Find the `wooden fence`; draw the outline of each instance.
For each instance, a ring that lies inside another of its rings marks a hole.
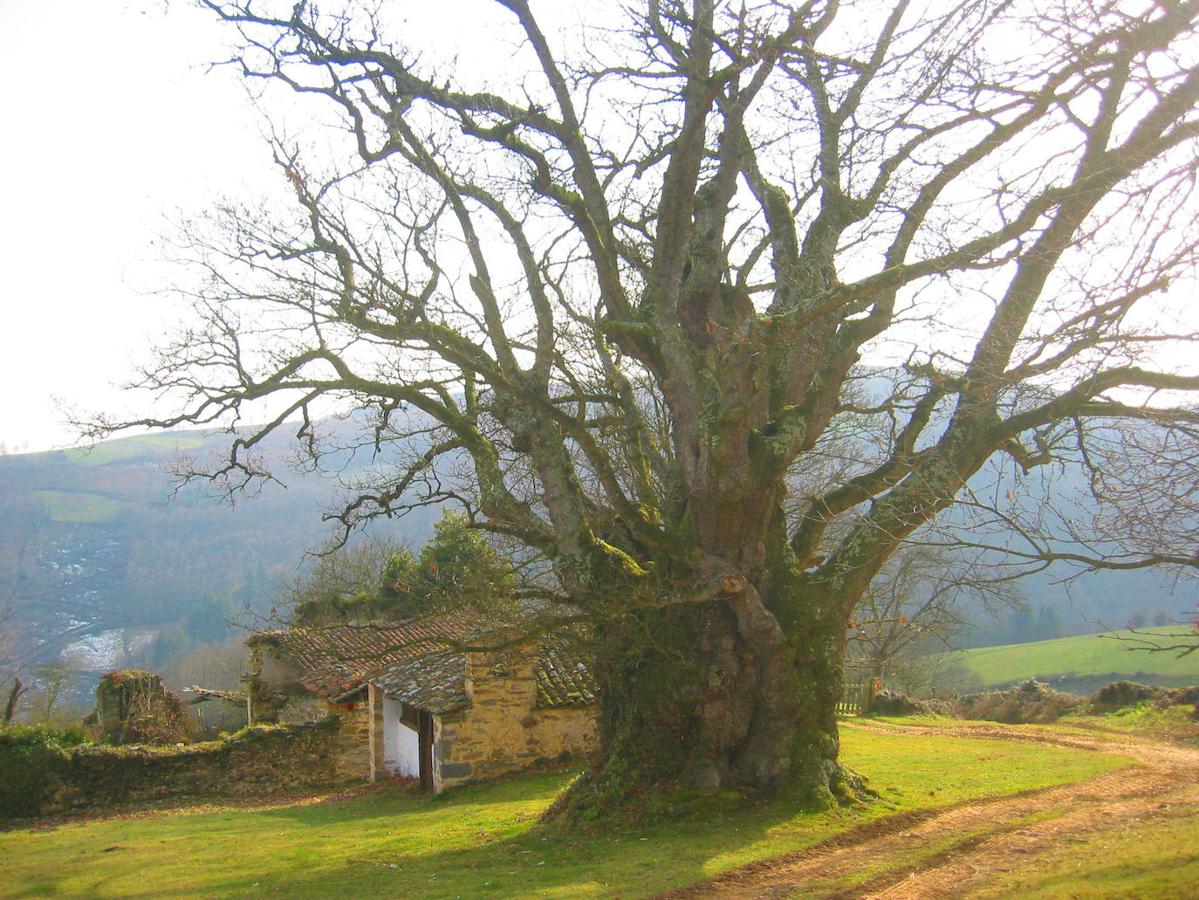
[[[877,686],[873,680],[853,681],[846,680],[843,685],[841,698],[836,707],[837,715],[860,715],[869,711]]]

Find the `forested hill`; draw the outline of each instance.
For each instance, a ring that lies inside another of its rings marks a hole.
[[[290,470],[284,462],[291,450],[284,437],[269,438],[260,449],[286,486],[271,484],[233,506],[220,502],[202,485],[189,485],[172,498],[172,465],[182,456],[203,458],[227,448],[227,433],[189,431],[111,440],[88,452],[71,450],[0,457],[0,601],[10,600],[16,608],[21,656],[48,655],[77,640],[101,634],[150,634],[175,645],[221,640],[233,615],[247,604],[259,609],[270,605],[280,584],[295,578],[305,550],[319,547],[332,533],[319,514],[338,497],[339,485],[335,475]],[[404,520],[397,528],[416,545],[425,540],[437,511],[427,511]],[[349,474],[363,462],[349,460]]]
[[[186,487],[172,500],[171,468],[181,455],[204,458],[227,448],[227,433],[183,431],[106,441],[89,452],[71,450],[0,457],[0,604],[10,599],[17,608],[22,653],[47,655],[87,636],[140,635],[140,640],[158,639],[158,656],[226,637],[229,621],[247,605],[262,610],[276,598],[278,587],[298,575],[305,551],[320,546],[332,533],[319,514],[331,506],[340,491],[336,476],[291,470],[284,462],[293,451],[286,435],[271,436],[260,448],[287,486],[272,485],[232,506],[218,502],[201,486]],[[1068,595],[1049,573],[1022,582],[1028,609],[1004,614],[998,623],[975,611],[978,628],[961,636],[961,645],[974,646],[1036,640],[1100,630],[1100,625],[1146,624],[1182,613],[1189,603],[1162,578],[1143,572],[1132,574],[1100,573],[1078,580]],[[425,541],[439,512],[432,507],[414,514],[393,527],[415,547]],[[342,474],[350,476],[369,461],[361,453]]]

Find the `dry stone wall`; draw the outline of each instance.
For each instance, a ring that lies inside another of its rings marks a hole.
[[[250,798],[310,787],[336,785],[366,778],[366,766],[355,769],[350,752],[361,753],[359,737],[343,728],[340,718],[332,717],[305,725],[253,726],[223,740],[176,747],[83,745],[69,749],[45,748],[28,760],[32,770],[23,772],[18,764],[6,765],[0,773],[0,821],[65,814],[188,799],[221,797]],[[36,790],[21,790],[25,780],[36,786]]]

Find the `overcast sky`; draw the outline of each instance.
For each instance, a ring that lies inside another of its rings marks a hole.
[[[0,171],[4,179],[0,239],[0,440],[8,451],[45,449],[74,443],[58,401],[86,410],[129,411],[128,398],[112,385],[126,381],[161,332],[182,311],[152,291],[168,282],[153,241],[181,214],[198,212],[221,196],[253,197],[278,173],[272,168],[260,122],[233,72],[207,69],[220,55],[226,31],[185,1],[99,0],[0,0],[0,31],[6,42],[0,61]],[[424,29],[438,29],[438,44],[456,55],[458,68],[486,71],[512,57],[515,47],[493,20],[495,5],[474,0],[393,0],[411,43],[419,45]],[[554,2],[540,6],[548,28],[576,22],[584,7]]]
[[[72,443],[54,398],[91,409],[119,407],[122,398],[109,384],[125,379],[172,314],[162,299],[145,294],[155,283],[153,241],[173,209],[194,209],[218,194],[234,192],[269,173],[269,158],[241,88],[223,73],[205,75],[204,63],[213,57],[221,39],[212,23],[185,4],[173,4],[168,16],[162,6],[112,0],[0,0],[0,32],[5,38],[5,53],[0,56],[0,170],[3,174],[3,214],[0,218],[0,323],[0,440],[9,448],[40,449]]]
[[[234,73],[206,65],[220,56],[227,30],[183,0],[109,0],[0,0],[0,33],[5,37],[5,53],[0,55],[0,198],[0,450],[40,450],[74,443],[59,402],[83,410],[133,413],[128,397],[113,386],[130,378],[159,336],[183,311],[154,290],[170,283],[154,241],[184,214],[200,212],[221,196],[253,198],[280,177],[271,164],[260,121]],[[487,0],[388,0],[410,46],[443,48],[460,73],[483,77],[510,69],[519,56],[515,34]],[[552,38],[571,40],[581,19],[599,15],[616,0],[540,0],[537,11]],[[1185,303],[1194,303],[1194,282],[1185,286]]]

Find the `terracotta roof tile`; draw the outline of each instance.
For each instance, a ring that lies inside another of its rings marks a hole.
[[[461,614],[447,614],[416,619],[390,625],[346,625],[261,633],[250,638],[250,646],[268,645],[300,669],[302,685],[319,697],[337,697],[369,683],[377,684],[387,696],[437,714],[460,709],[468,703],[466,688],[466,654],[448,644],[467,640],[487,630],[477,618]],[[541,642],[534,671],[537,705],[546,709],[590,704],[596,701],[594,681],[584,661],[563,641],[549,639]]]
[[[461,639],[476,626],[473,620],[463,616],[443,615],[411,620],[391,625],[347,625],[293,629],[288,631],[265,632],[253,636],[248,643],[252,646],[270,645],[280,655],[290,660],[301,672],[301,683],[316,696],[331,697],[343,694],[365,684],[371,675],[382,672],[398,664],[432,652],[444,650],[447,642]]]

